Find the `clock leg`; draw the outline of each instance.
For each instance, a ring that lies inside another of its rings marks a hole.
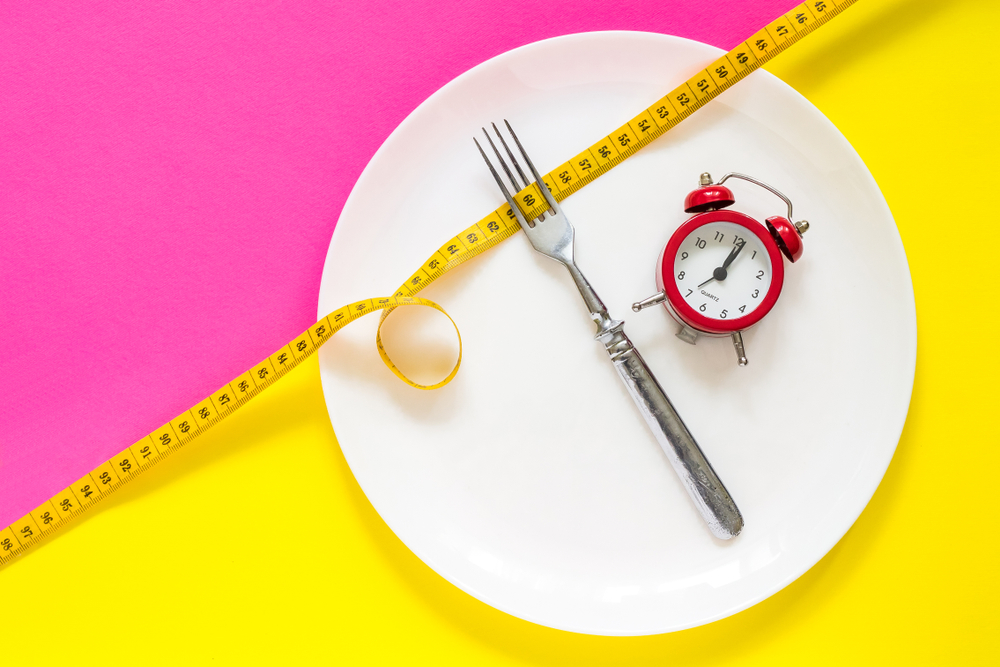
[[[631,309],[635,312],[639,312],[645,308],[662,303],[666,300],[666,296],[665,292],[658,292],[658,293],[648,298],[633,304]]]
[[[698,335],[697,331],[683,324],[682,324],[676,334],[677,337],[687,343],[694,345],[696,342]]]
[[[732,340],[737,355],[739,367],[747,365],[747,359],[745,354],[745,350],[741,332],[737,331],[732,333]]]

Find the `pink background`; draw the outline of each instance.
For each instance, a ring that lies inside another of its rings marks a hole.
[[[377,3],[317,2],[131,2],[6,2],[0,9],[0,314],[0,529],[227,381],[314,322],[323,259],[343,203],[368,160],[401,120],[433,92],[462,72],[502,52],[538,40],[569,33],[616,29],[669,33],[729,48],[797,3],[793,0],[682,0],[637,4],[589,0],[486,3],[394,0]]]

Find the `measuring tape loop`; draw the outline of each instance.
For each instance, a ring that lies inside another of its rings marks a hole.
[[[415,295],[455,267],[479,255],[517,233],[520,228],[510,207],[506,203],[444,244],[389,297],[364,300],[344,306],[323,318],[283,347],[212,394],[85,475],[0,532],[0,567],[12,561],[52,532],[239,409],[302,362],[348,323],[376,311],[383,311],[375,340],[380,356],[392,372],[409,385],[425,390],[440,387],[454,379],[461,362],[461,338],[459,333],[459,358],[452,372],[442,382],[425,386],[412,382],[394,365],[382,345],[381,328],[387,316],[397,308],[416,305],[433,308],[445,314],[459,332],[453,320],[438,304]],[[558,202],[609,171],[775,56],[852,5],[857,0],[809,0],[779,17],[607,136],[546,174],[542,179]],[[546,211],[547,204],[534,183],[514,196],[526,219],[534,219]]]
[[[382,327],[387,317],[399,307],[394,305],[385,309],[380,319],[376,336],[376,344],[379,355],[388,368],[401,380],[410,386],[424,390],[430,390],[442,387],[450,382],[456,375],[460,367],[462,358],[462,344],[460,331],[452,318],[444,309],[434,302],[422,299],[414,299],[411,305],[427,305],[437,310],[448,318],[455,330],[458,341],[458,357],[452,370],[443,380],[431,385],[424,385],[416,383],[408,378],[391,360],[384,347],[381,337]]]

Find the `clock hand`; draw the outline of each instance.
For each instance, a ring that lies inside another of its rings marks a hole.
[[[714,280],[720,281],[720,282],[725,280],[727,276],[727,269],[736,258],[744,247],[745,247],[746,241],[744,240],[731,251],[721,267],[716,268],[713,272],[713,276],[698,286],[698,290]]]
[[[737,246],[732,250],[727,258],[721,268],[726,271],[730,265],[736,258],[745,246],[746,241],[744,240]]]

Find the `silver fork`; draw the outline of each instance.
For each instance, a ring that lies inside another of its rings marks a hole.
[[[575,263],[574,254],[575,230],[548,189],[508,122],[504,121],[507,128],[549,206],[548,217],[544,215],[530,221],[526,219],[478,141],[474,140],[523,230],[536,251],[561,263],[568,269],[597,327],[596,339],[603,344],[629,393],[684,485],[712,533],[718,538],[729,539],[739,534],[743,526],[743,519],[735,503],[644,361],[623,331],[624,322],[612,318],[596,293]],[[482,128],[501,165],[514,187],[515,194],[522,189],[487,131]],[[526,186],[527,180],[517,161],[494,123],[493,128]]]

